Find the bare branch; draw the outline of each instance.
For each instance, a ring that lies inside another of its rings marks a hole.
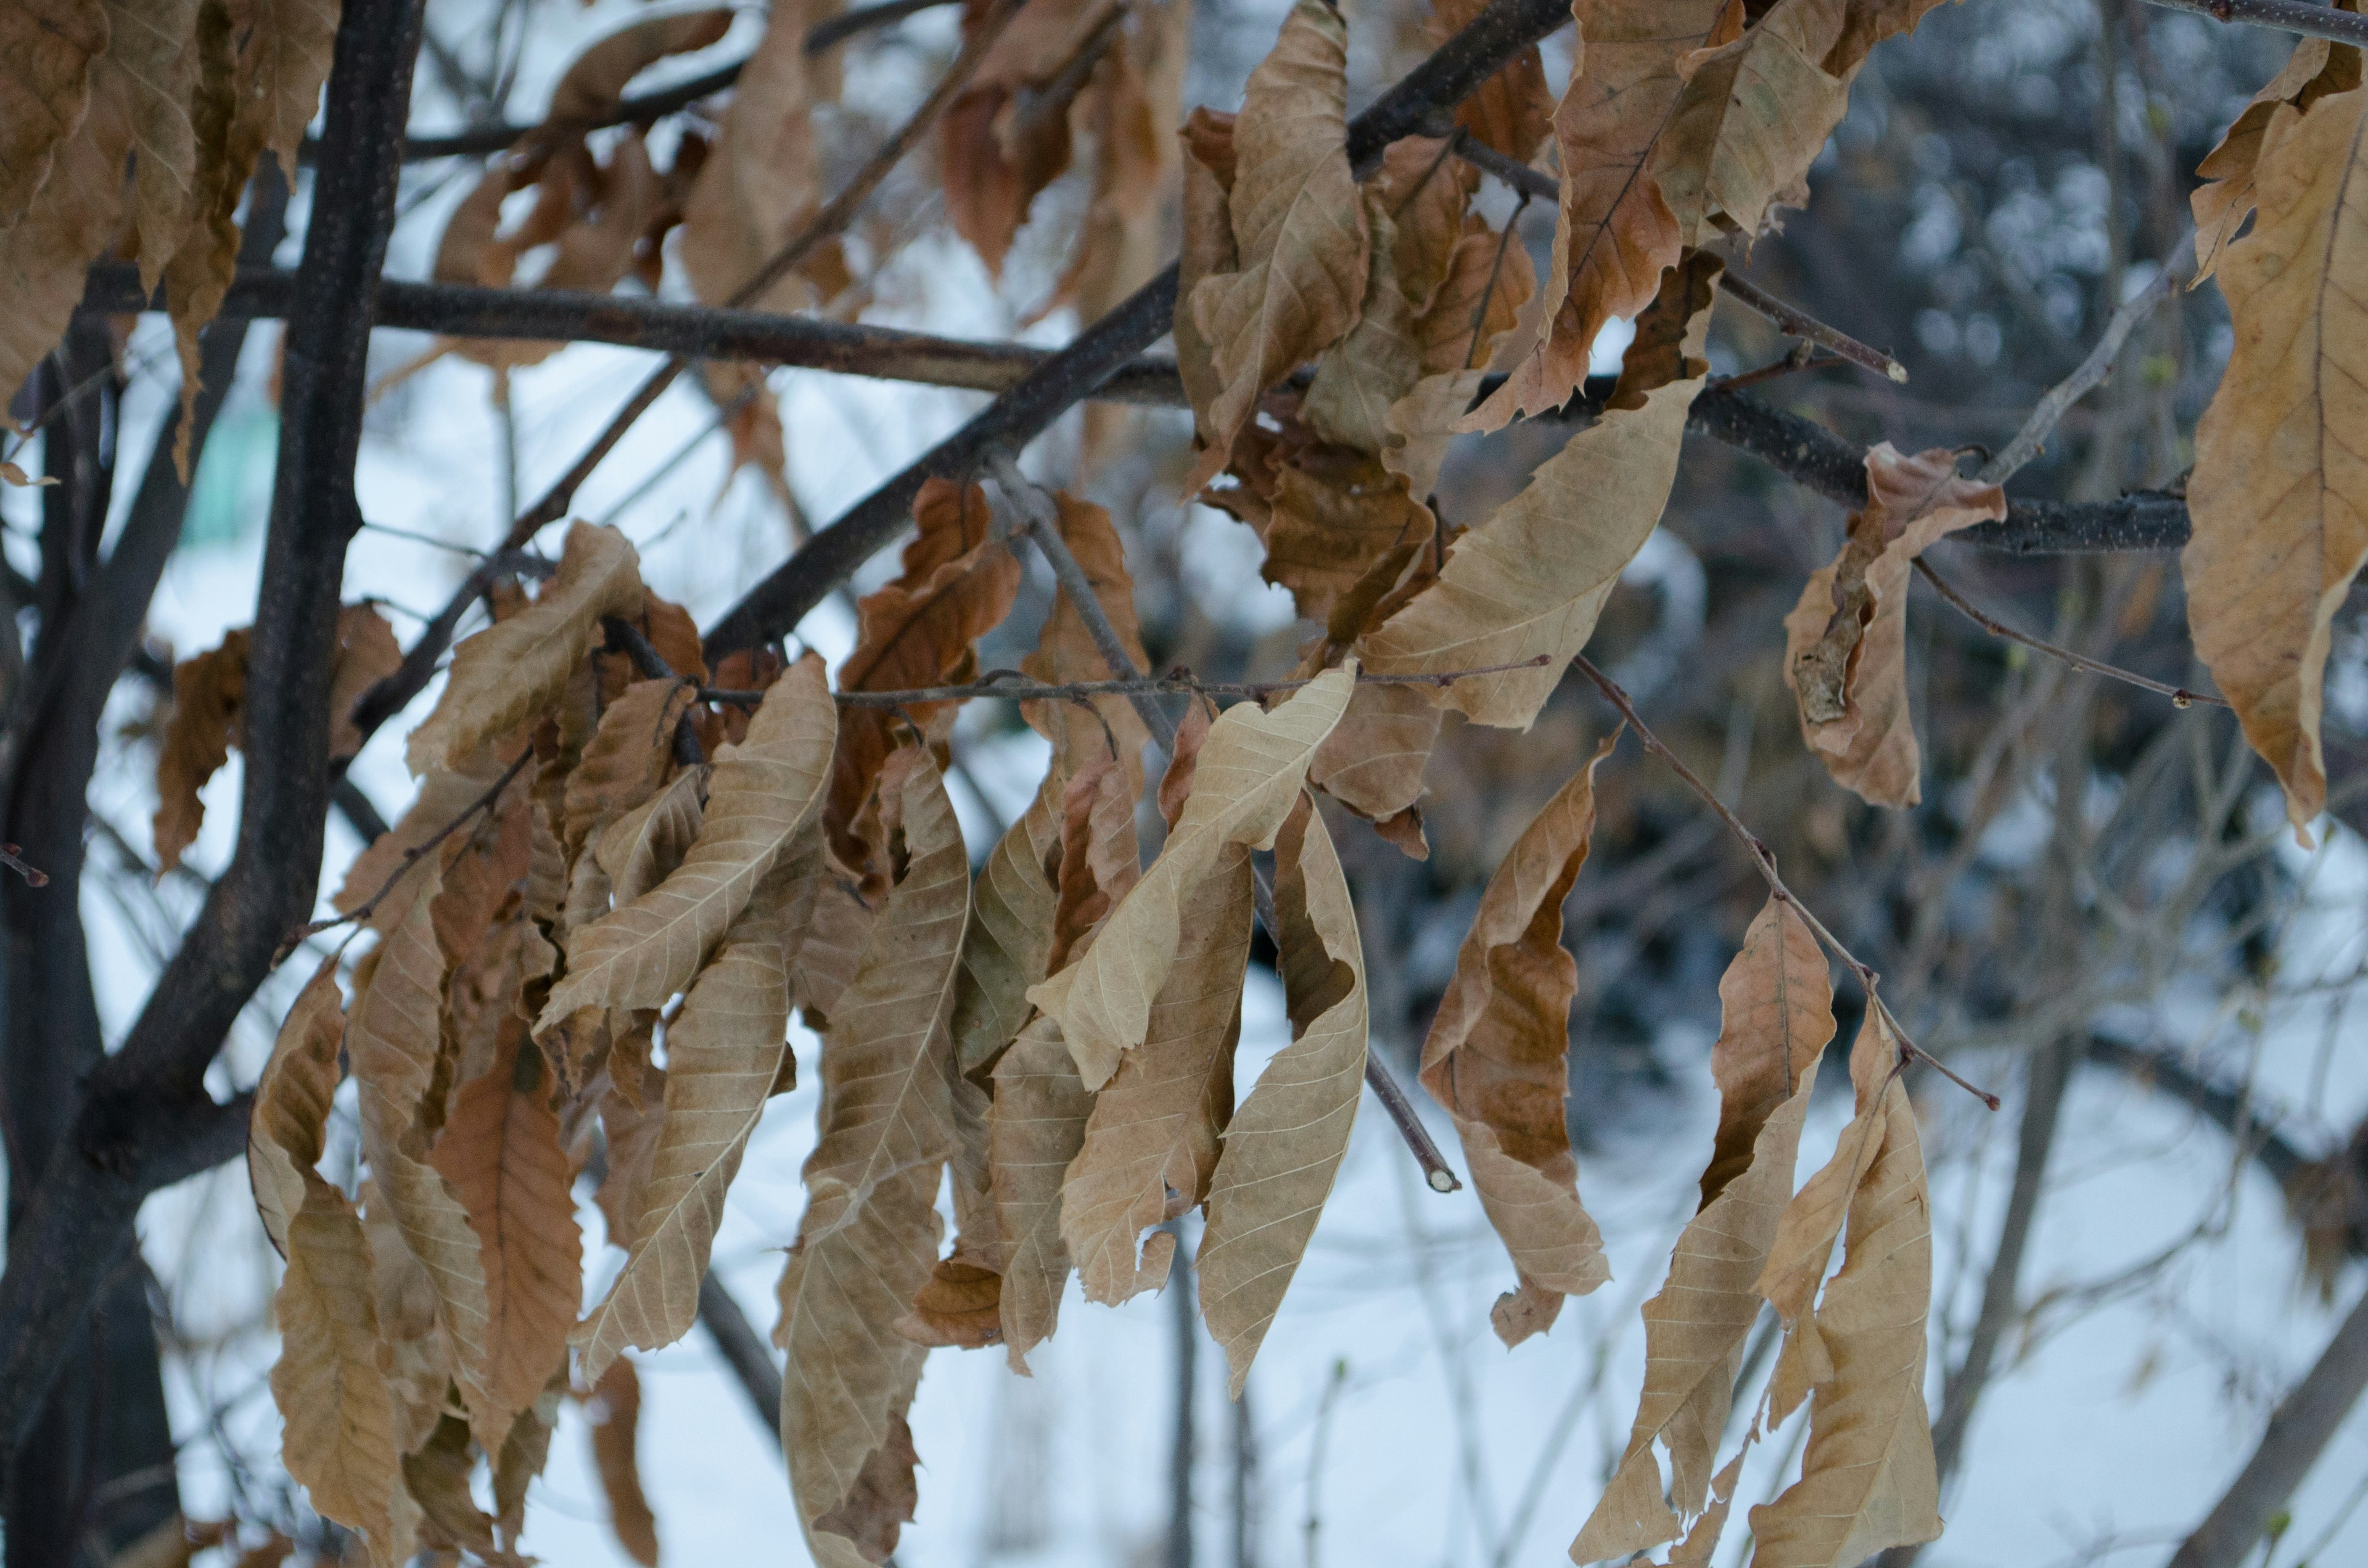
[[[2241,23],[2330,40],[2368,48],[2368,17],[2340,11],[2312,0],[2148,0],[2149,4],[2202,16],[2226,23]]]
[[[183,1176],[229,1112],[206,1096],[203,1076],[238,1013],[268,973],[282,934],[308,913],[315,893],[329,795],[330,687],[346,546],[360,519],[353,491],[372,307],[393,220],[401,142],[417,48],[419,8],[409,0],[347,0],[336,31],[324,130],[301,276],[289,322],[278,472],[250,657],[243,749],[246,761],[238,841],[232,861],[119,1051],[93,1071],[69,1133],[12,1232],[11,1266],[0,1278],[0,1466],[26,1438],[57,1371],[61,1348],[128,1247],[140,1199],[163,1181]]]
[[[2045,440],[2068,410],[2106,378],[2130,333],[2175,290],[2178,269],[2167,265],[2143,290],[2123,303],[2113,313],[2096,345],[2071,374],[2044,395],[2008,446],[1981,468],[1975,477],[1983,483],[2000,483],[2039,455]]]
[[[2169,698],[2175,706],[2183,710],[2198,702],[2225,709],[2230,706],[2223,698],[2161,682],[2115,665],[2093,660],[2073,651],[2021,631],[1991,617],[1939,575],[1921,556],[1913,565],[1937,593],[1971,620],[1997,637],[2026,646],[2059,659],[2076,670],[2102,676]]]
[[[2368,1384],[2368,1293],[2363,1293],[2341,1324],[2315,1365],[2280,1403],[2253,1455],[2206,1517],[2171,1557],[2168,1568],[2237,1568],[2260,1540],[2273,1515],[2283,1506],[2336,1434]]]

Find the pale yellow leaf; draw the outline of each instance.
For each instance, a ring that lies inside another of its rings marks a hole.
[[[1346,154],[1346,22],[1325,0],[1296,0],[1272,51],[1250,75],[1233,140],[1236,162],[1228,201],[1238,266],[1203,278],[1179,303],[1211,349],[1221,391],[1201,413],[1208,443],[1185,487],[1197,492],[1222,466],[1263,390],[1345,335],[1356,322],[1366,289],[1370,259],[1364,213]]]
[[[1106,1084],[1124,1052],[1144,1042],[1151,1008],[1177,956],[1182,907],[1197,886],[1217,869],[1224,847],[1233,844],[1269,847],[1299,795],[1311,756],[1343,712],[1354,685],[1354,663],[1317,677],[1269,713],[1245,703],[1226,711],[1212,726],[1198,757],[1190,795],[1158,858],[1110,916],[1101,937],[1081,960],[1030,990],[1029,998],[1058,1021],[1088,1089]]]
[[[1367,1051],[1368,1011],[1360,939],[1346,878],[1312,798],[1304,795],[1277,838],[1275,892],[1280,970],[1293,1040],[1269,1062],[1228,1124],[1208,1196],[1207,1223],[1197,1256],[1201,1305],[1208,1331],[1228,1356],[1231,1395],[1239,1398],[1252,1363],[1309,1242],[1346,1152],[1360,1094]]]
[[[699,835],[679,866],[658,885],[567,940],[567,972],[552,992],[538,1022],[538,1033],[586,1006],[625,1008],[662,1006],[671,995],[685,989],[819,803],[837,733],[837,718],[818,656],[808,654],[768,690],[742,743],[718,751]]]
[[[607,1295],[574,1332],[585,1381],[598,1383],[625,1347],[657,1350],[690,1330],[725,1197],[768,1098],[785,1053],[790,1004],[786,969],[788,880],[777,871],[762,881],[689,991],[680,1012],[667,1028],[664,1115],[643,1182],[642,1208],[624,1267]]]
[[[2368,472],[2357,435],[2368,412],[2368,324],[2357,286],[2368,253],[2368,87],[2321,97],[2305,110],[2282,105],[2270,117],[2254,176],[2257,214],[2249,233],[2224,246],[2218,274],[2237,337],[2222,382],[2196,428],[2196,465],[2188,488],[2194,532],[2180,559],[2195,648],[2285,790],[2289,818],[2300,831],[2325,808],[2326,777],[2321,737],[2325,669],[2335,618],[2368,555]]]
[[[495,622],[456,646],[443,695],[431,713],[408,738],[405,757],[416,777],[438,767],[470,771],[480,747],[499,740],[557,697],[598,638],[601,617],[638,613],[643,595],[636,555],[630,542],[615,530],[575,522],[569,528],[558,572],[529,607]]]
[[[1684,338],[1691,376],[1652,391],[1641,410],[1609,410],[1533,472],[1527,486],[1488,520],[1457,539],[1438,580],[1361,642],[1360,652],[1375,673],[1437,674],[1545,658],[1541,666],[1457,680],[1436,699],[1483,723],[1526,728],[1586,642],[1622,571],[1656,528],[1674,481],[1687,414],[1708,369],[1701,356],[1710,312],[1693,312]],[[1684,309],[1691,299],[1691,279],[1672,268],[1656,308]]]

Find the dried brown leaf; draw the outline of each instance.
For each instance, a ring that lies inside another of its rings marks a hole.
[[[679,1014],[667,1028],[664,1115],[643,1186],[643,1207],[624,1267],[607,1295],[574,1333],[585,1381],[598,1381],[625,1347],[658,1349],[683,1336],[697,1320],[699,1286],[706,1273],[725,1197],[786,1053],[790,1003],[786,967],[788,879],[778,869],[761,881],[710,960],[691,983]]]
[[[1151,1007],[1144,1045],[1123,1060],[1098,1095],[1061,1188],[1060,1229],[1089,1300],[1112,1304],[1165,1283],[1175,1241],[1164,1232],[1143,1243],[1144,1232],[1206,1197],[1234,1101],[1232,1064],[1251,927],[1251,872],[1247,851],[1235,845],[1223,853],[1216,868],[1186,899],[1176,960]]]
[[[1756,1285],[1793,1185],[1794,1158],[1820,1056],[1834,1029],[1829,977],[1823,953],[1804,921],[1790,904],[1771,899],[1756,918],[1721,983],[1722,1028],[1711,1063],[1722,1095],[1720,1124],[1703,1184],[1703,1205],[1676,1243],[1668,1280],[1644,1309],[1646,1338],[1645,1385],[1619,1471],[1570,1551],[1575,1562],[1620,1558],[1679,1535],[1680,1514],[1694,1516],[1705,1508],[1714,1449],[1725,1426],[1744,1340],[1761,1306]],[[1652,1449],[1656,1438],[1669,1449],[1673,1476],[1668,1503]]]
[[[242,628],[227,632],[221,646],[175,665],[173,702],[159,747],[156,765],[157,807],[151,832],[161,873],[175,869],[204,821],[200,789],[225,763],[242,724],[250,632]]]
[[[529,607],[484,629],[456,646],[442,698],[407,741],[406,758],[416,777],[438,767],[472,771],[480,748],[507,735],[558,697],[598,638],[600,617],[638,613],[643,597],[635,551],[621,533],[576,522],[570,526],[557,573]]]
[[[819,657],[808,655],[768,691],[743,743],[718,752],[699,835],[680,865],[657,886],[568,939],[568,973],[552,990],[540,1017],[537,1030],[555,1025],[582,1006],[655,1007],[686,989],[818,804],[837,729]]]
[[[1095,757],[1116,754],[1131,790],[1139,796],[1144,781],[1143,751],[1151,737],[1130,699],[1113,694],[1077,703],[1032,702],[1021,705],[1024,719],[1055,746],[1054,771],[1065,778]],[[1126,567],[1123,545],[1105,508],[1062,493],[1054,494],[1062,537],[1084,571],[1097,599],[1138,673],[1151,663],[1142,644],[1133,579]],[[1033,651],[1020,662],[1023,673],[1046,685],[1117,678],[1131,673],[1110,670],[1083,618],[1063,590],[1058,593]]]
[[[1196,758],[1190,798],[1156,860],[1109,918],[1100,939],[1077,961],[1030,990],[1030,999],[1057,1020],[1089,1089],[1105,1085],[1125,1051],[1145,1041],[1151,1010],[1179,949],[1181,911],[1195,888],[1217,869],[1226,846],[1269,846],[1298,797],[1312,754],[1339,719],[1354,685],[1354,664],[1318,677],[1269,713],[1239,705],[1216,720]]]
[[[1877,805],[1911,806],[1920,800],[1920,764],[1907,689],[1906,613],[1912,563],[1930,544],[1961,528],[2006,515],[2001,490],[1957,476],[1954,452],[1940,448],[1906,458],[1885,442],[1867,454],[1870,505],[1851,518],[1850,541],[1834,563],[1814,574],[1786,621],[1786,666],[1795,691],[1804,735],[1835,779]]]
[[[81,124],[88,107],[93,66],[109,46],[110,15],[100,0],[27,0],[0,11],[0,229],[17,222],[49,178],[55,151]]]
[[[1040,1015],[1029,1023],[994,1067],[995,1094],[989,1115],[989,1199],[994,1210],[998,1241],[996,1263],[1000,1280],[996,1326],[1014,1371],[1026,1372],[1026,1354],[1052,1335],[1072,1261],[1064,1235],[1064,1173],[1077,1155],[1096,1097],[1086,1089],[1056,1025]]]
[[[1204,277],[1178,304],[1211,351],[1220,390],[1208,407],[1197,409],[1208,445],[1184,488],[1195,493],[1221,468],[1265,388],[1347,334],[1359,316],[1369,274],[1368,232],[1346,152],[1346,22],[1325,0],[1296,0],[1272,51],[1251,74],[1233,139],[1236,167],[1227,202],[1237,252],[1236,268]]]
[[[1000,622],[1011,608],[1021,575],[1017,557],[994,536],[983,489],[932,480],[923,486],[913,505],[919,533],[904,550],[900,575],[860,601],[858,643],[837,671],[838,688],[846,691],[905,689],[959,682],[973,671],[975,641]],[[867,892],[878,886],[880,846],[858,823],[894,742],[899,715],[882,709],[852,708],[841,718],[824,818],[832,850],[846,867],[866,876]],[[952,703],[918,703],[904,710],[913,722],[929,729],[951,716]]]
[[[638,1457],[638,1430],[641,1399],[638,1377],[631,1359],[620,1357],[599,1377],[586,1407],[595,1463],[608,1506],[611,1529],[626,1554],[644,1568],[656,1568],[660,1554],[655,1521],[641,1483]]]
[[[1608,411],[1535,471],[1524,491],[1449,547],[1446,567],[1434,583],[1364,639],[1360,650],[1374,672],[1438,674],[1545,657],[1544,665],[1457,680],[1436,699],[1482,723],[1526,728],[1588,639],[1619,574],[1656,528],[1674,481],[1687,413],[1708,371],[1702,354],[1710,312],[1692,312],[1686,333],[1688,377],[1656,389],[1638,411]],[[1680,310],[1692,295],[1691,281],[1671,268],[1656,308]]]
[[[540,1050],[524,1040],[523,1020],[512,1017],[487,1073],[462,1085],[434,1151],[433,1163],[458,1194],[480,1244],[488,1314],[484,1380],[492,1413],[505,1428],[564,1365],[567,1341],[582,1296],[581,1244],[572,1190],[574,1170],[564,1148]]]
[[[804,49],[804,33],[816,18],[809,4],[782,4],[771,8],[763,36],[749,58],[684,204],[678,251],[697,298],[719,305],[752,280],[810,219],[821,197],[813,108],[816,96],[815,65]],[[750,301],[751,308],[790,312],[824,303],[804,271],[795,269]]]
[[[1470,415],[1466,428],[1494,429],[1512,418],[1561,406],[1584,379],[1596,337],[1614,316],[1634,316],[1654,299],[1664,269],[1677,261],[1683,234],[1651,166],[1683,90],[1679,61],[1711,40],[1731,0],[1596,0],[1580,17],[1580,57],[1553,120],[1562,169],[1560,206],[1543,304],[1543,336],[1512,369],[1505,385]]]
[[[1207,1223],[1196,1259],[1203,1321],[1228,1358],[1231,1394],[1236,1399],[1315,1227],[1345,1153],[1360,1095],[1367,1050],[1368,1013],[1360,939],[1346,878],[1312,798],[1304,795],[1277,838],[1275,892],[1280,970],[1293,1040],[1269,1062],[1228,1124],[1208,1196]]]
[[[2320,733],[2324,674],[2334,619],[2368,554],[2368,466],[2354,443],[2368,400],[2368,330],[2354,282],[2368,254],[2368,219],[2361,211],[2368,184],[2368,87],[2320,97],[2306,109],[2277,108],[2266,128],[2255,173],[2256,218],[2250,232],[2223,247],[2218,273],[2237,336],[2222,382],[2196,428],[2196,464],[2187,490],[2194,530],[2181,560],[2194,646],[2285,790],[2289,816],[2299,832],[2325,808],[2326,776]]]
[[[1576,962],[1561,944],[1562,906],[1588,854],[1595,821],[1594,772],[1618,738],[1610,736],[1531,823],[1492,876],[1422,1050],[1421,1083],[1454,1119],[1485,1211],[1512,1256],[1531,1311],[1517,1315],[1512,1296],[1499,1301],[1495,1322],[1508,1345],[1550,1324],[1563,1295],[1586,1294],[1610,1278],[1597,1227],[1580,1203],[1566,1120],[1568,1017],[1577,984]]]

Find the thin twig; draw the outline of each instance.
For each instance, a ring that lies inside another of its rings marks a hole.
[[[996,483],[1049,562],[1073,608],[1087,627],[1100,654],[1112,672],[1134,678],[1077,685],[1145,688],[1126,691],[1156,739],[1172,756],[1176,741],[1176,722],[1149,699],[1149,685],[1136,675],[1133,658],[1093,590],[1091,581],[1061,536],[1053,499],[1023,476],[1007,449],[988,457]],[[1443,1193],[1457,1190],[1461,1185],[1385,1062],[1370,1048],[1365,1054],[1364,1077],[1410,1150],[1431,1190]],[[1281,937],[1269,871],[1262,864],[1256,868],[1253,885],[1256,913],[1279,945]],[[856,693],[870,699],[928,700],[909,693]],[[1261,695],[1307,685],[1308,681],[1272,682]],[[1209,692],[1196,683],[1183,687],[1201,696]],[[1011,687],[1002,686],[996,695],[1013,695]],[[1440,676],[1413,677],[1445,684]]]
[[[2330,40],[2368,48],[2368,17],[2340,11],[2314,0],[2147,0],[2152,5],[2188,12],[2225,23],[2241,23]]]
[[[727,309],[748,305],[810,257],[825,242],[844,231],[884,178],[936,123],[974,74],[1019,6],[1019,0],[1000,0],[965,40],[963,48],[916,110],[829,201],[724,301]],[[540,528],[564,516],[580,487],[618,442],[690,363],[683,356],[672,356],[648,377],[579,458],[540,500],[515,519],[507,544],[523,546]]]
[[[1733,391],[1756,385],[1806,370],[1822,369],[1849,362],[1837,356],[1817,357],[1814,345],[1806,341],[1798,341],[1793,349],[1778,359],[1751,370],[1730,376],[1710,378],[1704,385],[1707,391]]]
[[[1798,914],[1822,945],[1857,978],[1871,1007],[1880,1014],[1904,1055],[1918,1057],[1996,1111],[2002,1105],[1999,1097],[1973,1085],[1915,1043],[1878,993],[1879,975],[1857,958],[1782,881],[1772,852],[1643,721],[1627,692],[1582,654],[1573,657],[1572,665],[1587,676],[1635,731],[1646,750],[1676,774],[1710,808],[1745,846],[1773,896]]]
[[[2115,665],[2090,659],[2073,651],[2021,631],[1991,617],[1939,575],[1925,560],[1918,558],[1914,563],[1918,573],[1945,600],[1984,630],[1999,638],[2044,653],[2080,671],[2102,676],[2169,698],[2175,707],[2184,710],[2198,702],[2225,709],[2231,705],[2217,696],[2164,683]]]
[[[1904,385],[1909,377],[1902,364],[1729,271],[1722,271],[1718,282],[1720,290],[1770,322],[1786,335],[1827,348],[1839,357]]]
[[[27,863],[19,858],[19,846],[13,843],[0,844],[0,866],[15,871],[32,888],[45,887],[50,880],[47,873]]]
[[[380,888],[360,904],[338,917],[311,922],[291,933],[283,945],[283,952],[292,950],[302,940],[336,927],[366,922],[414,867],[459,829],[479,814],[491,812],[504,791],[534,756],[532,745],[528,745],[492,785],[428,838],[406,850]]]
[[[2148,286],[2116,309],[2095,346],[2071,374],[2048,391],[2041,399],[2007,447],[1982,467],[1975,477],[1981,483],[2000,483],[2039,455],[2047,437],[2072,406],[2106,378],[2131,332],[2173,291],[2177,268],[2166,264]]]
[[[1889,357],[1730,272],[1723,272],[1718,282],[1718,289],[1774,324],[1785,335],[1827,347],[1841,358],[1903,384],[1908,380],[1907,369]],[[1561,186],[1555,177],[1507,156],[1459,129],[1450,142],[1455,153],[1463,161],[1507,184],[1523,197],[1559,200]]]

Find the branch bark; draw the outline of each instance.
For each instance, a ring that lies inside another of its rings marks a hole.
[[[33,1195],[0,1285],[0,1459],[22,1444],[54,1376],[58,1348],[86,1314],[110,1267],[127,1254],[141,1199],[217,1146],[226,1119],[243,1114],[211,1099],[202,1082],[224,1036],[268,970],[284,934],[309,914],[316,889],[329,793],[329,687],[346,546],[360,517],[353,489],[372,310],[391,225],[420,21],[415,0],[347,0],[336,35],[302,268],[289,314],[279,465],[250,659],[241,824],[234,856],[121,1048],[93,1072],[72,1124]]]
[[[2262,1538],[2273,1515],[2286,1504],[2368,1386],[2368,1293],[2362,1295],[2313,1367],[2280,1403],[2254,1453],[2204,1520],[2172,1556],[2167,1568],[2237,1568]]]
[[[961,432],[920,461],[943,460],[948,476],[972,471],[992,447],[1031,439],[1077,400],[1183,408],[1186,400],[1172,359],[1135,352],[1166,331],[1173,297],[1147,325],[1139,294],[1064,350],[950,338],[892,328],[616,296],[389,281],[381,290],[375,324],[461,337],[599,342],[689,357],[734,359],[1001,393],[1016,401],[996,416],[1004,434]],[[2177,549],[2188,540],[2189,519],[2183,499],[2142,491],[2108,503],[2014,500],[2004,521],[1977,525],[1952,537],[1976,547],[2014,554],[2073,554]],[[1848,506],[1865,505],[1864,451],[1821,425],[1741,391],[1710,388],[1696,398],[1688,428],[1758,458],[1785,476]],[[840,520],[861,526],[791,572],[788,565],[741,607],[752,618],[774,599],[793,609],[814,578],[871,538],[865,557],[903,530],[905,509],[879,519],[891,492],[907,507],[920,482],[910,469]],[[233,285],[223,310],[262,318],[285,313],[295,285],[292,272],[247,271]],[[108,265],[93,270],[83,309],[111,313],[144,308],[132,269]],[[1612,378],[1594,378],[1559,417],[1590,419],[1611,392]],[[823,582],[812,603],[836,585]]]

